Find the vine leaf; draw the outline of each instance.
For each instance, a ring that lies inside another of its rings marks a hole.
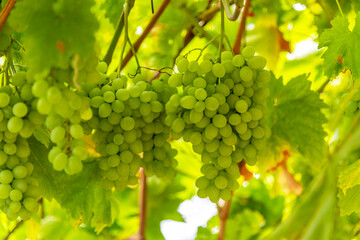
[[[338,196],[339,200],[340,214],[343,215],[349,215],[354,212],[358,212],[360,209],[360,185],[357,185],[353,187],[348,189],[345,195],[343,191],[339,191]]]
[[[34,1],[24,0],[18,2],[8,18],[10,24],[16,31],[24,33],[23,38],[24,44],[26,48],[25,56],[28,64],[29,70],[33,75],[46,76],[52,67],[67,68],[71,57],[78,54],[82,60],[94,55],[95,49],[95,38],[94,34],[98,27],[98,23],[95,16],[91,12],[91,7],[95,4],[93,0],[76,1],[68,0],[49,1],[45,0]]]
[[[360,210],[360,181],[359,177],[360,171],[360,160],[359,159],[339,172],[338,186],[340,189],[338,194],[340,211],[341,215],[348,215],[352,213]]]
[[[358,63],[360,62],[360,48],[359,44],[360,38],[360,15],[358,14],[355,20],[355,25],[353,29],[349,31],[349,22],[347,18],[339,16],[335,18],[331,22],[333,28],[326,29],[320,37],[319,48],[328,47],[322,57],[324,60],[323,68],[325,73],[329,78],[337,76],[340,72],[347,68],[351,70],[354,77],[356,80],[360,75],[360,68]]]
[[[69,176],[63,172],[58,172],[54,170],[52,165],[47,159],[48,150],[33,138],[29,142],[31,150],[30,160],[34,166],[33,177],[39,181],[39,186],[43,196],[49,200],[56,199],[65,210],[75,219],[79,219],[79,223],[86,223],[90,222],[93,227],[98,234],[104,227],[112,224],[118,214],[118,202],[111,191],[106,191],[100,183],[100,177],[96,162],[85,163],[83,171],[75,175]]]
[[[34,131],[34,137],[41,143],[46,147],[48,148],[50,143],[50,132],[46,126],[45,125],[41,125],[41,126],[35,128]]]
[[[326,104],[320,99],[319,94],[310,89],[311,82],[307,80],[305,74],[292,79],[284,86],[282,78],[276,79],[273,75],[270,85],[270,89],[271,95],[268,100],[270,112],[269,114],[270,124],[272,127],[272,136],[270,141],[276,146],[279,138],[287,141],[309,160],[311,163],[310,165],[318,170],[323,164],[324,149],[325,143],[324,138],[326,135],[322,125],[327,121],[321,109],[326,107]]]

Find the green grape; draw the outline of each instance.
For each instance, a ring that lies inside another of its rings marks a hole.
[[[134,129],[135,125],[135,122],[133,118],[129,117],[125,117],[121,119],[120,125],[122,129],[126,131],[130,131],[130,130]]]
[[[182,74],[180,73],[176,73],[174,74],[168,79],[168,83],[170,87],[177,87],[181,86],[182,82]]]
[[[205,129],[204,133],[207,138],[211,140],[212,139],[213,139],[218,135],[218,131],[219,131],[217,127],[216,128],[213,124],[209,124]]]
[[[261,70],[260,72],[259,70],[256,80],[260,82],[269,82],[271,78],[271,75],[269,71],[265,70]]]
[[[227,122],[227,120],[225,116],[223,115],[218,114],[214,116],[213,121],[214,126],[218,128],[222,128],[226,126]]]
[[[104,93],[103,96],[104,101],[108,103],[112,103],[115,99],[115,94],[113,93],[114,92],[108,91]]]
[[[185,123],[183,119],[181,118],[176,118],[173,123],[172,126],[173,131],[177,133],[179,133],[183,131],[185,127]]]
[[[28,185],[25,179],[16,179],[12,181],[12,187],[13,189],[17,189],[21,191],[23,193],[27,191],[28,187]]]
[[[14,177],[12,172],[9,170],[2,170],[0,173],[0,183],[4,184],[8,184],[12,182]]]
[[[52,104],[56,104],[61,101],[62,97],[62,94],[59,88],[55,86],[50,86],[52,87],[48,88],[46,95],[48,102]]]
[[[81,125],[79,124],[72,124],[70,127],[70,132],[71,136],[75,139],[81,139],[83,135],[83,129]]]
[[[51,111],[53,107],[52,107],[51,103],[49,103],[47,99],[43,98],[39,98],[37,102],[37,109],[40,114],[44,115],[48,115]]]
[[[0,93],[0,108],[5,108],[10,102],[10,97],[7,93],[1,92]]]
[[[219,101],[214,97],[208,97],[207,99],[206,97],[205,104],[206,109],[211,110],[209,111],[214,111],[218,109],[219,105]]]
[[[195,61],[190,61],[188,64],[187,69],[191,72],[197,72],[199,68],[199,64]]]
[[[14,178],[19,179],[25,178],[27,176],[28,172],[26,167],[21,165],[17,166],[12,170]]]
[[[234,66],[232,62],[232,60],[224,60],[226,61],[222,61],[222,63],[221,63],[225,70],[225,73],[232,73],[234,70]]]
[[[241,55],[235,55],[232,60],[233,65],[236,67],[240,67],[244,65],[245,64],[245,60],[243,56]]]
[[[194,87],[197,88],[206,88],[207,84],[205,79],[203,78],[196,78],[193,83]]]
[[[61,152],[54,158],[53,162],[53,166],[56,171],[62,171],[66,166],[68,161],[68,157],[65,153]]]
[[[21,118],[25,116],[28,112],[28,109],[26,105],[22,102],[17,102],[19,103],[16,103],[13,107],[12,111],[15,116]]]
[[[217,176],[215,179],[214,183],[217,188],[220,189],[225,189],[227,187],[228,183],[227,179],[223,176]]]
[[[243,100],[241,99],[237,101],[235,105],[235,107],[236,111],[240,113],[244,113],[246,112],[248,108],[248,104]]]
[[[240,70],[240,78],[245,82],[250,82],[252,80],[253,76],[253,71],[247,66],[243,66]]]
[[[194,108],[195,105],[197,101],[196,101],[195,97],[191,96],[185,96],[180,99],[180,104],[183,108],[187,109],[191,109]]]
[[[0,199],[7,199],[10,195],[11,190],[11,186],[8,184],[0,184]]]
[[[255,49],[251,46],[247,46],[245,47],[244,47],[241,53],[244,58],[248,59],[252,57],[252,55],[253,57],[255,53]]]
[[[204,189],[208,187],[210,183],[210,182],[205,176],[201,176],[203,177],[198,178],[195,183],[196,186],[200,189]]]
[[[125,101],[129,99],[130,95],[128,91],[125,89],[120,89],[116,91],[116,98],[121,101]]]
[[[188,67],[189,62],[188,61],[187,59],[181,56],[179,56],[178,58],[177,56],[176,63],[177,67],[180,73],[182,73],[186,71]]]
[[[21,203],[17,201],[12,201],[14,202],[11,202],[9,206],[9,210],[12,212],[17,213],[20,211],[21,207]]]
[[[219,63],[217,63],[213,65],[212,73],[218,78],[221,78],[225,76],[225,69],[223,65]]]
[[[15,202],[19,202],[23,197],[23,196],[22,192],[16,189],[15,189],[11,191],[10,194],[10,199]]]
[[[99,107],[98,113],[100,117],[104,118],[108,117],[111,113],[112,112],[112,108],[110,104],[106,103],[102,103]]]
[[[49,86],[47,81],[43,79],[38,79],[40,80],[36,80],[32,87],[32,92],[33,96],[40,98],[41,97],[45,96],[47,92],[47,90]]]
[[[64,128],[59,126],[55,127],[51,132],[50,137],[51,141],[55,143],[59,143],[65,138],[65,134],[66,132]]]
[[[220,193],[219,189],[218,189],[213,185],[209,185],[207,189],[206,190],[210,200],[215,203],[218,202],[220,197],[219,198]]]
[[[221,60],[222,62],[226,60],[232,60],[233,58],[233,53],[230,51],[224,51],[222,52],[221,53]]]
[[[24,123],[23,119],[13,116],[15,117],[12,117],[8,120],[7,127],[9,131],[13,133],[17,133],[21,131],[22,128]]]
[[[253,69],[259,70],[264,68],[266,64],[266,62],[265,58],[264,58],[260,56],[254,56],[249,58],[248,57],[247,62],[246,60],[248,66]]]
[[[204,61],[199,64],[198,73],[197,71],[198,75],[203,75],[212,71],[212,69],[213,65],[211,61],[207,60],[202,60]]]
[[[29,197],[25,197],[27,198],[24,198],[23,202],[22,202],[24,206],[28,211],[32,212],[36,212],[38,210],[39,206],[37,202],[34,198]]]
[[[108,71],[107,70],[108,67],[106,62],[103,61],[99,63],[97,67],[97,71],[99,71],[99,72],[104,74]]]
[[[224,168],[228,168],[230,166],[232,162],[232,158],[229,156],[225,156],[219,155],[221,156],[218,156],[217,160],[220,167]]]

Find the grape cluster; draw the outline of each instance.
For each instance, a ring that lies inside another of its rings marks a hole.
[[[137,183],[137,179],[136,175],[141,165],[147,166],[147,175],[157,174],[158,175],[164,175],[164,171],[168,168],[174,165],[174,160],[172,161],[167,157],[167,153],[164,152],[164,148],[171,150],[170,144],[166,142],[170,129],[165,133],[162,121],[158,119],[164,112],[164,103],[160,99],[165,99],[169,94],[163,82],[157,80],[152,83],[147,82],[143,75],[139,74],[133,79],[133,85],[128,87],[128,79],[124,74],[120,78],[110,79],[111,83],[87,87],[87,92],[94,115],[90,120],[86,122],[86,129],[92,129],[94,132],[92,138],[96,145],[96,150],[101,156],[99,162],[99,166],[104,177],[104,187],[109,188],[115,187],[119,191],[123,190],[127,185],[133,185]],[[100,71],[106,72],[107,66],[102,62]],[[166,176],[173,175],[174,170],[169,172]],[[143,153],[143,161],[141,161],[140,154]]]
[[[145,167],[147,176],[155,175],[164,179],[171,180],[176,174],[175,167],[176,169],[177,163],[175,157],[177,153],[177,150],[172,148],[169,142],[170,132],[170,127],[165,124],[166,113],[165,110],[165,105],[169,100],[172,95],[176,93],[176,89],[167,84],[168,79],[164,78],[165,79],[155,80],[148,84],[147,91],[145,92],[151,92],[154,97],[154,100],[149,102],[151,106],[155,104],[152,102],[156,101],[157,108],[151,108],[151,113],[155,115],[152,121],[146,121],[143,118],[144,126],[141,128],[142,132],[142,139],[144,151],[142,161],[142,166]]]
[[[82,161],[87,158],[87,152],[83,138],[83,129],[81,123],[83,121],[88,120],[92,117],[92,113],[88,98],[80,95],[63,82],[59,82],[54,78],[51,77],[43,79],[38,79],[31,81],[25,81],[21,94],[26,100],[31,101],[35,109],[44,119],[45,126],[50,130],[50,141],[54,144],[48,154],[48,160],[52,163],[55,170],[60,171],[64,170],[69,175],[77,173],[81,171],[83,166]],[[25,73],[20,75],[25,79]],[[16,73],[20,74],[21,72]]]
[[[172,128],[172,136],[176,139],[183,137],[184,141],[192,142],[194,151],[200,154],[204,164],[200,171],[205,175],[196,180],[196,184],[199,188],[198,195],[202,197],[209,197],[211,201],[216,202],[221,198],[227,201],[231,195],[231,191],[239,187],[236,179],[240,176],[237,163],[244,159],[247,163],[252,165],[256,163],[259,153],[265,146],[265,141],[271,134],[264,118],[265,110],[265,101],[269,91],[265,84],[270,80],[270,73],[264,69],[267,60],[260,56],[256,56],[253,47],[245,47],[240,55],[234,55],[228,51],[222,52],[220,63],[210,54],[205,54],[200,64],[196,61],[188,61],[187,58],[181,56],[177,58],[176,63],[179,72],[171,76],[167,83],[172,87],[182,87],[182,91],[172,96],[166,106],[167,116],[164,122]]]
[[[29,219],[34,212],[37,212],[39,206],[37,200],[40,196],[37,180],[31,177],[33,166],[28,160],[30,154],[30,150],[27,139],[32,136],[33,130],[39,123],[38,114],[32,110],[29,104],[17,95],[13,94],[14,90],[12,87],[6,86],[0,88],[0,209],[5,212],[9,220],[14,220],[19,216],[25,220]],[[14,78],[16,82],[20,75],[16,74]]]

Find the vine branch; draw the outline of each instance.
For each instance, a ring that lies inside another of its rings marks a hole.
[[[146,194],[147,190],[146,181],[145,169],[144,168],[140,168],[140,175],[139,194],[139,236],[139,240],[145,240],[145,234],[146,216]]]
[[[240,52],[241,47],[241,43],[245,29],[246,25],[246,20],[251,3],[251,0],[245,0],[245,3],[242,12],[240,20],[240,22],[238,30],[234,44],[233,48],[234,54],[239,54]]]
[[[164,0],[161,4],[156,12],[151,19],[143,32],[137,40],[133,45],[135,52],[137,52],[140,46],[144,40],[150,32],[152,28],[153,28],[160,17],[170,2],[172,0]],[[121,66],[121,70],[124,68],[132,57],[133,56],[133,52],[130,49],[123,60]]]
[[[7,18],[10,13],[10,12],[14,6],[16,2],[16,0],[9,0],[1,11],[0,16],[0,32]]]

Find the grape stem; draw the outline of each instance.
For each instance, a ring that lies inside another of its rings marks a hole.
[[[221,0],[223,6],[227,17],[230,21],[236,21],[238,18],[239,17],[242,6],[241,5],[240,0],[238,0],[234,3],[236,3],[236,7],[234,13],[231,12],[229,0]]]
[[[118,71],[118,76],[119,78],[122,67],[123,61],[123,56],[126,48],[126,44],[128,43],[130,47],[130,51],[132,52],[135,57],[138,68],[138,70],[141,73],[140,65],[135,51],[133,46],[130,40],[128,33],[128,20],[129,8],[129,4],[127,0],[126,0],[124,4],[124,24],[125,28],[124,43],[123,49],[121,53],[121,56],[118,69],[120,69],[120,71]]]
[[[145,240],[145,234],[146,216],[146,196],[147,190],[146,179],[145,170],[144,168],[140,168],[140,174],[139,193],[139,240]]]
[[[160,17],[170,2],[172,0],[164,0],[159,7],[151,19],[143,32],[140,36],[136,41],[133,46],[134,49],[133,50],[129,50],[126,55],[122,62],[120,70],[121,70],[125,67],[132,57],[138,50],[142,43],[150,32],[152,28],[153,28]]]
[[[239,54],[240,52],[241,46],[241,42],[243,37],[244,31],[245,33],[246,20],[251,3],[251,0],[245,0],[245,3],[243,8],[239,26],[235,41],[233,47],[234,54]]]
[[[225,203],[221,208],[218,203],[217,205],[218,213],[220,221],[220,227],[219,231],[218,240],[224,240],[225,238],[225,236],[226,222],[229,216],[230,209],[232,197],[232,193],[231,196],[231,198],[227,201]]]
[[[16,2],[16,0],[11,0],[7,1],[3,9],[1,10],[0,15],[0,32],[7,18],[10,13],[10,12],[13,8]]]
[[[115,32],[112,39],[108,49],[103,59],[108,65],[110,64],[112,57],[120,36],[124,27],[124,8],[123,10],[118,21]],[[135,0],[129,0],[128,2],[129,4],[128,12],[129,14],[131,10],[134,5]]]
[[[8,240],[8,239],[15,230],[22,225],[24,221],[22,220],[20,220],[15,226],[7,235],[4,239],[4,240]]]

